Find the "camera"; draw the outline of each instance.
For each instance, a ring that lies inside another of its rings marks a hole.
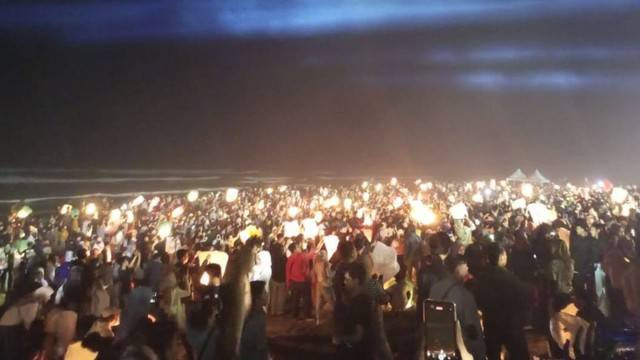
[[[451,302],[436,301],[428,299],[423,302],[423,342],[424,346],[421,350],[424,354],[424,358],[428,360],[460,360],[461,358],[458,348],[456,338],[456,320],[455,304]]]

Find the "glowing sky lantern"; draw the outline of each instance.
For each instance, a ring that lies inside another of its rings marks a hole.
[[[122,216],[122,213],[120,209],[115,209],[111,210],[109,219],[113,222],[119,222]]]
[[[420,184],[419,187],[421,191],[427,191],[428,189],[428,184],[426,183],[422,183],[424,184]]]
[[[428,225],[432,224],[436,221],[437,217],[433,210],[420,202],[418,200],[412,204],[412,207],[410,215],[412,219],[420,224],[424,225]]]
[[[97,210],[97,206],[93,203],[88,203],[85,207],[85,213],[87,216],[91,216],[95,214]]]
[[[297,220],[292,220],[294,221],[283,222],[284,228],[284,236],[286,237],[290,237],[292,238],[298,236],[300,233],[300,228],[299,224]]]
[[[171,216],[173,218],[177,218],[181,216],[184,212],[184,210],[183,206],[178,206],[180,207],[177,207],[172,211]]]
[[[335,235],[327,235],[329,236],[324,236],[323,240],[325,247],[327,251],[328,258],[330,259],[336,251],[338,246],[339,240],[339,238]]]
[[[265,192],[268,194],[272,194],[273,192],[273,188],[268,188],[264,190],[266,191]]]
[[[139,195],[132,201],[131,205],[134,206],[138,206],[142,204],[145,200],[144,196],[140,195]]]
[[[361,186],[363,188],[361,189],[366,189],[369,185],[368,181],[364,181]]]
[[[60,214],[62,215],[66,215],[70,213],[72,209],[72,205],[68,204],[65,204],[64,206],[63,204],[60,210]]]
[[[400,208],[403,204],[404,202],[402,198],[400,197],[395,197],[392,204],[395,209]]]
[[[476,203],[483,203],[484,199],[483,195],[480,193],[476,193],[472,196],[472,200]]]
[[[364,192],[362,195],[362,197],[365,202],[368,201],[369,201],[370,197],[370,196],[369,192]]]
[[[343,202],[343,206],[346,210],[350,210],[352,206],[353,203],[351,199],[349,198],[345,198]]]
[[[392,177],[390,181],[390,185],[395,186],[397,186],[398,182],[398,181],[396,177]]]
[[[257,206],[256,206],[258,210],[263,210],[265,208],[265,204],[264,200],[261,199],[258,203]]]
[[[377,185],[376,183],[375,190],[378,192],[382,191],[383,187],[383,185],[379,183]]]
[[[127,223],[133,223],[134,221],[134,214],[132,210],[128,210],[127,209],[126,214]]]
[[[281,192],[285,192],[287,190],[287,186],[286,185],[282,185],[278,187],[278,190]]]
[[[18,211],[17,216],[18,218],[23,219],[27,218],[32,212],[32,209],[28,206],[25,205]]]
[[[468,214],[466,206],[462,203],[458,203],[456,204],[450,208],[449,212],[452,218],[456,220],[462,220],[466,218]]]
[[[527,183],[523,183],[521,187],[521,192],[523,196],[527,198],[531,198],[532,197],[534,193],[534,189],[532,184]]]
[[[156,196],[157,197],[153,197],[149,204],[149,209],[153,209],[159,204],[160,200],[160,198]]]
[[[303,220],[302,219],[303,232],[303,236],[307,239],[311,239],[316,237],[320,232],[320,230],[314,218],[308,218]]]
[[[171,235],[172,230],[172,226],[170,222],[162,222],[158,227],[158,232],[157,230],[158,236],[162,239],[164,239],[170,235]]]
[[[422,180],[421,179],[417,179],[414,183],[416,184],[414,185],[418,185],[421,184]]]
[[[323,219],[323,213],[320,211],[316,211],[314,214],[314,220],[318,223],[320,223]]]
[[[484,195],[487,197],[491,196],[493,192],[491,188],[487,188],[485,189],[484,190]]]
[[[629,217],[630,215],[631,209],[636,209],[636,204],[628,202],[622,205],[622,208],[620,214],[625,217]]]
[[[323,205],[324,205],[325,208],[328,208],[338,206],[340,203],[340,201],[336,194],[334,196],[329,199],[326,200]]]
[[[619,187],[614,187],[611,193],[611,201],[614,203],[620,204],[624,202],[626,199],[628,195],[628,191],[626,189]]]
[[[191,190],[187,195],[187,199],[189,202],[193,202],[197,200],[199,196],[199,192],[196,190]]]
[[[199,283],[204,286],[206,286],[210,285],[210,275],[205,270],[200,278]]]
[[[363,223],[364,226],[372,226],[373,224],[374,216],[373,214],[369,212],[365,212],[364,214]]]
[[[300,213],[300,208],[294,206],[290,206],[287,212],[289,216],[289,217],[294,218]]]
[[[487,184],[483,181],[477,181],[476,184],[475,183],[477,189],[481,189],[485,187],[486,185]]]
[[[496,180],[494,179],[490,179],[489,185],[490,189],[495,190],[496,188]]]
[[[235,201],[238,198],[239,190],[235,188],[228,188],[226,192],[225,200],[230,203]]]
[[[558,216],[543,204],[539,203],[532,203],[527,206],[527,210],[531,216],[533,222],[535,226],[545,223],[551,223]]]

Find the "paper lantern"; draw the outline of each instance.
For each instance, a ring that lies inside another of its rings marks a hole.
[[[381,192],[383,188],[382,184],[378,183],[377,185],[376,183],[375,189],[377,192]]]
[[[303,235],[306,239],[310,239],[314,238],[319,234],[320,230],[315,220],[316,219],[309,218],[302,220],[303,231]]]
[[[200,278],[199,283],[204,286],[209,286],[211,281],[210,276],[207,271],[204,271]]]
[[[258,206],[256,206],[258,210],[263,210],[265,208],[265,204],[264,200],[260,200],[257,205]]]
[[[339,198],[335,195],[329,199],[326,200],[323,205],[324,205],[325,208],[329,208],[337,206],[341,203],[340,202]]]
[[[338,246],[339,240],[339,238],[335,235],[327,235],[329,236],[324,236],[324,244],[327,251],[328,258],[331,259],[331,258],[336,251]]]
[[[141,195],[140,195],[134,199],[131,204],[133,205],[131,206],[138,206],[142,204],[144,202],[145,198]]]
[[[496,181],[495,179],[491,179],[489,185],[490,189],[495,190],[496,188]]]
[[[517,209],[521,209],[523,210],[527,208],[526,200],[522,198],[520,198],[512,202],[512,209],[516,210]]]
[[[172,211],[171,216],[173,218],[177,218],[181,216],[184,212],[184,207],[182,206],[178,206],[180,207],[177,207]]]
[[[456,204],[450,208],[449,212],[453,219],[458,220],[462,220],[466,218],[468,214],[466,206],[462,203],[457,203],[459,204]]]
[[[543,204],[539,203],[532,203],[527,206],[527,210],[531,217],[533,222],[536,226],[545,223],[549,223],[553,221],[557,215],[554,216],[553,212],[549,209]]]
[[[164,239],[170,235],[172,231],[172,227],[171,223],[167,222],[164,222],[158,226],[158,236],[162,239]]]
[[[126,214],[127,223],[133,223],[134,221],[134,215],[133,211],[127,209]]]
[[[85,207],[85,213],[87,216],[91,216],[95,214],[97,210],[97,206],[93,203],[88,203]]]
[[[397,256],[394,249],[381,242],[377,242],[371,254],[373,264],[372,273],[381,274],[383,278],[383,282],[386,282],[398,273],[400,269],[400,267],[397,261]]]
[[[418,201],[412,204],[412,209],[410,215],[413,220],[420,224],[425,225],[429,225],[435,223],[437,218],[435,214],[432,209],[423,204]]]
[[[160,202],[160,198],[156,196],[157,197],[152,198],[152,199],[149,204],[149,210],[151,210],[155,208],[159,203]]]
[[[72,205],[68,204],[64,204],[66,205],[62,205],[62,207],[60,209],[60,214],[62,215],[66,215],[70,213],[72,209]]]
[[[428,189],[428,184],[426,183],[422,183],[424,184],[420,184],[419,187],[421,191],[427,191]]]
[[[398,182],[398,181],[396,177],[392,177],[390,181],[390,185],[395,186],[397,186]]]
[[[350,210],[352,206],[353,201],[349,198],[345,198],[343,202],[343,206],[345,210]]]
[[[230,203],[233,202],[238,198],[239,190],[235,188],[228,188],[226,192],[226,196],[225,197],[226,201]]]
[[[300,233],[300,228],[299,224],[297,220],[292,220],[294,221],[283,222],[284,228],[284,236],[292,238],[298,236]]]
[[[631,209],[636,209],[636,204],[628,202],[622,205],[622,208],[620,214],[625,217],[629,217],[630,215]]]
[[[199,195],[199,192],[196,190],[191,190],[187,195],[187,200],[190,202],[194,202],[198,199]]]
[[[121,220],[122,214],[121,210],[119,209],[114,209],[112,210],[111,210],[109,219],[113,222],[118,222]]]
[[[293,206],[291,208],[290,206],[287,212],[289,216],[289,217],[294,218],[300,213],[300,208]]]
[[[472,200],[476,203],[482,203],[484,202],[484,198],[482,194],[480,193],[476,193],[472,196]]]
[[[283,185],[279,186],[278,190],[281,192],[285,192],[287,190],[287,186],[286,185]]]
[[[314,220],[318,223],[320,223],[323,219],[323,213],[320,211],[316,211],[314,214]]]
[[[402,198],[401,197],[397,197],[393,200],[393,202],[392,204],[395,209],[400,208],[403,204],[404,202]]]
[[[369,185],[370,184],[366,181],[364,181],[361,186],[363,188],[361,189],[366,189]]]
[[[18,211],[17,216],[18,218],[23,219],[27,218],[32,212],[32,209],[28,206],[25,205]]]
[[[622,204],[626,199],[628,195],[628,191],[626,189],[619,187],[614,187],[611,193],[611,199],[613,203]]]
[[[533,196],[534,192],[534,190],[533,185],[527,183],[523,183],[521,187],[521,192],[523,196],[527,198],[531,198]]]
[[[476,184],[475,183],[477,189],[481,189],[485,187],[486,185],[487,184],[483,181],[477,181]]]
[[[414,183],[416,184],[414,185],[418,185],[422,183],[422,180],[421,179],[417,179]]]
[[[268,188],[264,190],[266,191],[265,192],[270,195],[271,194],[273,193],[273,188]]]
[[[370,197],[370,194],[368,192],[364,192],[362,195],[362,197],[365,202],[369,201]]]

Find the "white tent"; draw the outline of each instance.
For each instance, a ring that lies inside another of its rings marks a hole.
[[[538,169],[536,169],[533,174],[529,177],[529,181],[533,183],[543,184],[551,182],[550,181],[550,180],[543,176]]]
[[[513,174],[506,179],[507,181],[520,182],[524,182],[529,180],[528,178],[521,169],[517,169]]]

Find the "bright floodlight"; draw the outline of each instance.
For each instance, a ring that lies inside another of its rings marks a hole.
[[[235,188],[228,188],[226,192],[226,194],[225,198],[228,203],[233,202],[238,198],[239,190]]]

